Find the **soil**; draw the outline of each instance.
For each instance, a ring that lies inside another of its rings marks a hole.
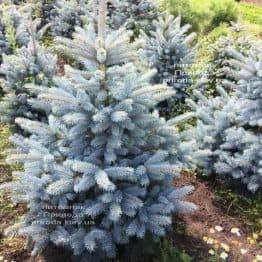
[[[8,226],[12,225],[15,218],[23,215],[26,209],[27,208],[23,205],[12,205],[11,202],[10,198],[10,194],[6,193],[2,196],[1,202],[4,202],[8,209],[13,209],[14,211],[15,212],[1,212],[0,217],[0,257],[2,257],[9,262],[10,261],[30,261],[28,260],[24,260],[27,259],[29,254],[28,253],[25,249],[25,243],[26,241],[22,238],[14,237],[16,238],[9,238],[3,234],[5,230]],[[2,211],[2,207],[1,210]]]
[[[177,235],[174,231],[174,244],[179,250],[184,250],[196,260],[194,261],[210,261],[208,257],[210,257],[208,250],[213,249],[218,256],[224,251],[221,247],[221,243],[228,245],[230,249],[229,253],[228,261],[241,261],[246,262],[253,261],[257,255],[261,253],[261,250],[256,243],[250,244],[248,237],[250,237],[250,233],[245,231],[245,225],[243,225],[240,218],[228,215],[230,207],[218,206],[215,200],[214,189],[206,182],[199,180],[188,173],[184,173],[181,178],[175,181],[175,186],[194,185],[196,190],[186,199],[198,206],[198,210],[192,214],[187,214],[176,218],[185,226],[185,231],[187,231]],[[240,237],[230,232],[232,228],[240,228]],[[208,244],[202,239],[207,236],[213,244]],[[220,232],[215,230],[215,226],[221,226],[224,230]],[[241,255],[240,249],[244,249],[248,251],[245,255]]]

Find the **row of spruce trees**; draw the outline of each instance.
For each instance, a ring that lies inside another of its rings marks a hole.
[[[32,247],[32,255],[36,255],[53,245],[70,250],[77,261],[97,261],[116,257],[121,247],[145,238],[156,240],[163,236],[171,225],[173,213],[185,213],[194,211],[196,206],[183,200],[194,188],[190,186],[175,188],[173,182],[183,169],[196,167],[224,182],[230,184],[234,181],[241,183],[254,193],[260,191],[262,186],[262,51],[260,46],[247,39],[236,42],[229,37],[221,39],[216,48],[218,57],[207,75],[210,79],[200,79],[192,94],[191,76],[187,69],[194,61],[196,50],[193,33],[189,33],[190,25],[181,25],[180,17],[175,18],[171,15],[159,12],[156,3],[149,1],[71,1],[59,0],[55,1],[33,1],[26,3],[3,4],[0,20],[0,71],[3,96],[1,100],[0,113],[1,122],[14,126],[14,134],[10,139],[15,146],[8,151],[7,163],[22,163],[23,169],[14,173],[13,182],[3,185],[1,189],[13,190],[13,202],[27,204],[28,210],[18,223],[7,231],[26,236]],[[53,37],[56,51],[70,62],[61,74],[56,54],[44,45],[42,39]],[[204,91],[210,88],[216,89],[214,97],[207,97]],[[195,123],[187,126],[180,132],[179,125],[191,120]],[[166,109],[175,106],[175,119]],[[182,115],[187,108],[192,108]]]

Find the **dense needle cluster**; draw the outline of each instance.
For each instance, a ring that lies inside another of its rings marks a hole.
[[[87,14],[87,6],[84,0],[72,0],[68,1],[64,0],[57,0],[55,3],[54,8],[52,11],[50,21],[52,24],[51,29],[53,37],[54,36],[61,36],[72,37],[72,33],[73,33],[76,26],[82,26],[83,24],[83,16]]]
[[[161,112],[168,116],[172,115],[171,108],[174,107],[176,111],[179,111],[178,106],[183,107],[184,99],[189,95],[187,90],[191,85],[191,78],[189,74],[190,68],[194,62],[195,50],[194,43],[195,33],[188,33],[188,29],[192,26],[188,25],[181,26],[181,17],[174,18],[172,15],[166,14],[153,22],[154,30],[151,30],[149,34],[143,34],[141,39],[144,43],[140,51],[141,59],[142,63],[147,62],[149,66],[157,69],[157,73],[153,79],[153,83],[164,83],[173,88],[176,92],[175,96],[166,102],[161,104]]]
[[[23,163],[24,171],[13,173],[19,179],[5,186],[14,191],[14,201],[27,203],[29,211],[15,228],[18,233],[27,237],[34,242],[33,255],[39,253],[51,243],[71,250],[75,257],[89,259],[102,259],[116,256],[119,245],[126,244],[133,238],[144,238],[147,233],[156,238],[163,236],[172,222],[172,213],[185,213],[195,210],[195,206],[182,199],[194,189],[190,186],[179,188],[173,188],[173,178],[179,176],[181,168],[186,165],[189,145],[181,143],[174,125],[182,119],[172,119],[167,122],[156,114],[151,112],[155,105],[174,94],[174,90],[166,85],[153,85],[149,83],[156,70],[138,71],[134,61],[135,53],[130,44],[130,33],[123,28],[111,31],[106,25],[106,1],[100,1],[98,15],[93,17],[86,28],[77,27],[72,40],[61,37],[57,38],[56,42],[60,51],[76,60],[81,67],[66,66],[65,76],[54,78],[54,84],[50,88],[36,85],[33,90],[38,90],[38,101],[49,105],[51,109],[47,123],[20,118],[15,120],[20,127],[31,134],[30,138],[19,135],[12,136],[12,141],[16,146],[7,159],[9,163]],[[98,11],[95,3],[93,13]]]
[[[32,88],[26,86],[26,84],[36,84],[49,86],[57,70],[57,61],[56,56],[52,55],[49,51],[40,44],[38,40],[41,38],[45,31],[45,27],[42,30],[36,31],[40,21],[36,20],[33,22],[28,21],[28,28],[29,40],[28,44],[16,50],[15,54],[11,55],[3,55],[3,62],[0,68],[0,72],[2,76],[1,82],[1,86],[4,94],[1,100],[0,115],[1,122],[9,123],[13,124],[16,117],[25,117],[31,119],[38,119],[44,121],[46,112],[48,112],[48,108],[45,104],[33,101],[32,98],[36,97],[36,94]],[[32,106],[34,103],[34,109]]]
[[[138,35],[141,29],[147,32],[153,28],[152,22],[159,16],[158,6],[157,1],[153,0],[112,0],[108,2],[108,10],[109,18],[108,22],[112,28],[117,29],[123,25],[125,25],[129,30],[133,30],[135,34],[134,36]]]
[[[253,42],[251,38],[244,35],[240,26],[235,25],[231,26],[230,35],[220,37],[211,47],[212,52],[212,56],[208,62],[208,67],[206,73],[209,85],[208,89],[211,91],[215,91],[215,87],[222,84],[225,79],[230,82],[237,83],[233,76],[233,72],[237,69],[231,63],[232,58],[227,49],[233,49],[239,52],[243,55],[248,55],[248,51],[252,48]],[[233,91],[229,89],[228,91]]]
[[[2,16],[2,11],[0,14],[1,14],[0,21],[0,65],[2,62],[2,56],[3,54],[8,52],[9,48],[9,44],[5,34],[5,27],[1,18]]]
[[[235,84],[229,80],[223,83],[225,88],[229,88],[234,91],[230,96],[223,87],[217,85],[217,90],[218,96],[214,98],[209,98],[197,91],[194,91],[198,99],[197,103],[190,99],[188,103],[194,111],[197,119],[197,125],[188,131],[188,138],[194,141],[196,148],[193,152],[192,157],[198,166],[203,167],[207,174],[219,174],[218,179],[223,179],[226,183],[231,184],[231,177],[244,183],[250,191],[255,192],[262,188],[261,160],[262,154],[261,134],[262,104],[262,81],[261,68],[262,62],[261,49],[257,48],[250,49],[249,56],[244,56],[235,50],[228,51],[230,56],[235,58],[230,61],[234,68],[240,68],[231,71]]]

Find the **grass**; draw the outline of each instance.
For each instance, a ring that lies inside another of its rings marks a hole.
[[[192,25],[192,31],[198,32],[203,35],[211,31],[222,23],[226,23],[228,24],[232,21],[237,21],[239,14],[238,4],[233,0],[222,0],[218,1],[212,0],[166,0],[166,5],[161,4],[171,12],[174,16],[181,15],[183,24],[187,23]]]
[[[177,249],[172,245],[172,241],[169,239],[164,239],[159,245],[159,250],[158,255],[154,260],[153,258],[153,262],[188,262],[192,261],[192,258],[186,253]]]
[[[192,78],[193,84],[191,88],[194,89],[195,85],[205,72],[210,61],[212,57],[212,49],[210,48],[220,37],[227,36],[230,34],[230,30],[228,25],[224,23],[221,24],[221,25],[213,30],[208,34],[204,36],[199,34],[198,39],[198,46],[196,60],[195,62],[190,69],[190,71],[192,74]]]
[[[212,51],[210,48],[220,37],[232,35],[232,31],[230,29],[230,25],[227,23],[222,23],[211,31],[207,34],[202,33],[198,34],[198,48],[197,52],[198,52],[197,58],[195,63],[191,69],[194,72],[205,72],[205,66],[208,66],[209,61],[212,57]],[[254,39],[258,38],[261,39],[262,37],[262,7],[253,4],[245,3],[239,3],[240,17],[239,22],[243,27],[243,32],[237,33],[233,33],[234,37],[246,36],[250,36]],[[193,83],[196,83],[199,78],[199,75],[193,75]]]
[[[200,180],[207,181],[214,192],[215,198],[214,200],[216,205],[223,209],[226,214],[234,217],[238,217],[245,227],[246,233],[262,233],[262,193],[257,191],[257,194],[253,194],[247,190],[245,186],[236,181],[232,181],[232,183],[227,185],[223,183],[216,180],[214,175],[211,179],[209,176],[205,176],[201,173],[199,173],[198,176]]]
[[[225,207],[225,211],[230,215],[240,217],[240,218],[245,226],[245,229],[251,232],[262,232],[262,195],[260,194],[250,196],[241,195],[236,192],[232,189],[228,189],[220,185],[216,190],[216,202],[223,207]]]
[[[240,14],[240,22],[244,25],[247,32],[249,32],[249,34],[261,39],[262,37],[262,7],[251,3],[241,3],[239,4]]]
[[[11,178],[12,167],[11,167],[5,163],[5,156],[6,158],[4,151],[8,149],[11,145],[8,138],[10,137],[11,133],[10,129],[5,125],[0,125],[0,166],[0,183],[2,183],[10,180]]]
[[[262,7],[259,6],[254,4],[248,3],[240,3],[239,5],[241,18],[245,21],[246,21],[252,24],[262,25]]]
[[[11,238],[4,236],[3,232],[6,227],[10,225],[15,221],[17,221],[19,217],[24,211],[24,206],[20,205],[16,205],[12,203],[10,194],[6,192],[0,192],[0,222],[1,220],[0,227],[0,256],[6,258],[10,256],[14,256],[23,252],[24,245],[25,243],[24,239],[20,238]],[[18,167],[16,166],[10,166],[5,163],[5,155],[4,151],[12,146],[9,141],[10,134],[11,136],[11,131],[9,127],[0,123],[0,153],[1,151],[0,158],[0,184],[10,181],[12,178],[12,171]]]
[[[250,36],[251,35],[259,39],[262,39],[262,26],[260,25],[250,23],[246,22],[245,21],[244,25],[246,29],[247,33],[248,31]]]

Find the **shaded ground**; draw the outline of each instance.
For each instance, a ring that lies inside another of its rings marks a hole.
[[[221,206],[221,203],[217,203],[213,188],[209,186],[208,182],[200,181],[191,174],[185,173],[175,184],[179,186],[194,184],[195,190],[188,198],[188,200],[198,205],[199,209],[193,214],[178,217],[177,228],[181,231],[176,237],[174,233],[174,245],[179,249],[184,250],[189,254],[197,261],[210,261],[210,257],[217,258],[211,261],[217,261],[222,252],[228,253],[228,261],[241,261],[246,262],[253,261],[259,253],[261,256],[261,232],[253,234],[247,229],[245,223],[244,225],[240,216],[229,216],[232,203],[227,206]],[[233,227],[239,229],[239,235],[230,232]],[[216,226],[220,226],[222,230],[221,233],[215,229]],[[248,252],[245,254],[241,254],[241,248],[243,253]],[[212,256],[209,252],[214,253]]]

